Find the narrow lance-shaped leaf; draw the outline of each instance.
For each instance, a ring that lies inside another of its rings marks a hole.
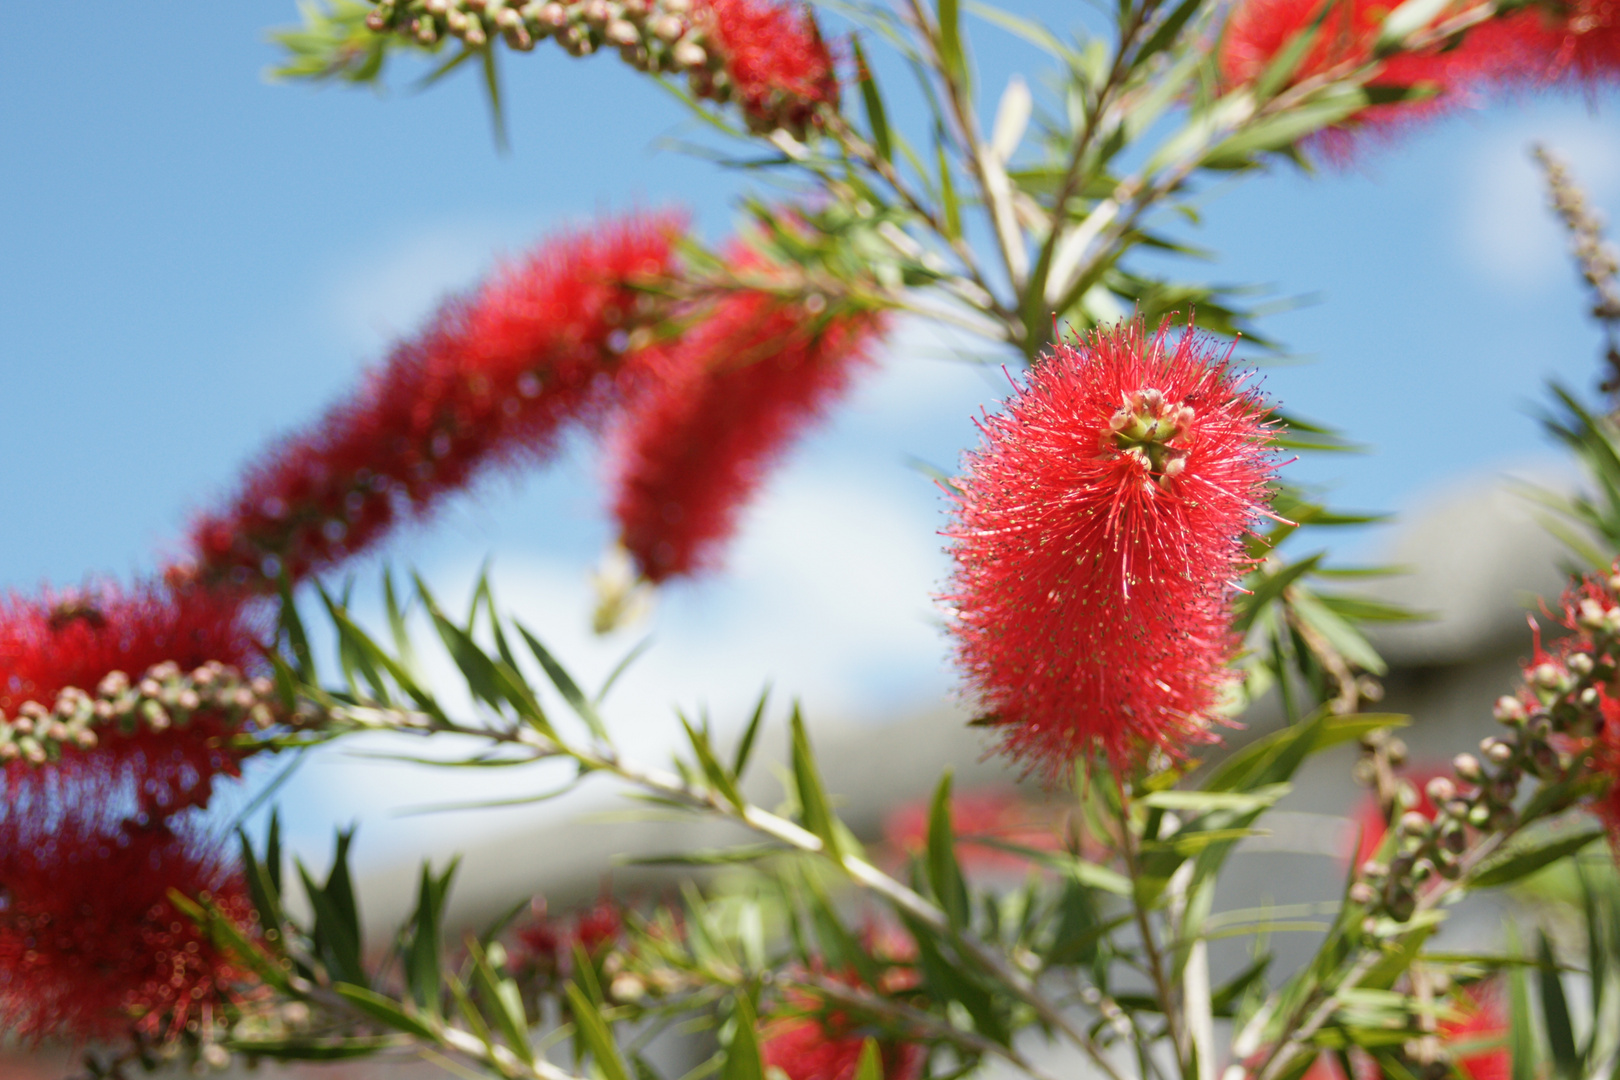
[[[936,788],[931,805],[927,842],[927,859],[930,881],[935,895],[953,927],[962,928],[970,915],[968,895],[956,857],[951,809],[952,772],[947,769]]]
[[[465,942],[469,955],[473,962],[474,981],[487,1010],[508,1046],[524,1062],[532,1066],[536,1060],[533,1048],[528,1036],[528,1023],[519,989],[516,983],[497,974],[484,948],[474,935],[469,934]],[[578,992],[571,984],[570,992]]]
[[[1576,1080],[1581,1074],[1580,1063],[1576,1048],[1573,1027],[1560,974],[1547,935],[1542,933],[1538,940],[1539,984],[1545,1035],[1553,1059],[1554,1075],[1563,1080]]]
[[[765,1080],[764,1068],[756,1029],[757,1021],[752,1003],[746,993],[739,993],[734,998],[733,1033],[727,1049],[725,1063],[721,1070],[721,1080]]]
[[[369,1017],[394,1029],[414,1036],[431,1044],[438,1041],[437,1034],[429,1023],[411,1013],[401,1004],[368,988],[339,981],[333,988],[337,994]]]
[[[588,1046],[597,1066],[605,1080],[631,1080],[605,1021],[597,1007],[576,984],[570,983],[567,988],[567,997],[577,1030],[584,1043]]]
[[[836,860],[843,858],[830,805],[811,750],[801,712],[796,703],[791,718],[792,752],[792,767],[805,828],[822,840],[825,853]]]
[[[736,749],[732,767],[732,774],[740,782],[747,768],[765,712],[770,691],[768,684],[763,690]]]
[[[892,162],[892,146],[886,112],[880,90],[860,43],[857,35],[851,39],[864,106],[874,148],[882,162]]]
[[[542,666],[549,678],[571,708],[585,723],[595,737],[604,744],[610,743],[607,727],[595,707],[562,665],[558,662],[533,633],[520,623],[514,623],[532,653]]]

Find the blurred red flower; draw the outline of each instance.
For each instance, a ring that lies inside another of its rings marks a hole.
[[[9,800],[0,828],[0,881],[4,882],[4,903],[0,905],[0,1027],[26,1041],[50,1038],[78,1041],[116,1039],[133,1031],[163,1039],[179,1031],[196,1011],[234,998],[245,980],[198,925],[175,908],[167,895],[171,888],[190,898],[205,896],[224,914],[248,931],[254,919],[241,879],[208,843],[165,826],[108,826],[96,814],[96,793],[80,790],[76,810],[66,814],[45,800]]]
[[[1416,52],[1390,56],[1367,85],[1373,88],[1427,86],[1432,96],[1417,100],[1374,105],[1359,112],[1348,123],[1318,137],[1317,144],[1330,155],[1345,155],[1353,144],[1352,131],[1386,130],[1456,107],[1478,103],[1486,91],[1542,88],[1561,83],[1593,84],[1620,76],[1620,0],[1577,0],[1555,14],[1549,7],[1527,6],[1474,26],[1457,40]],[[1323,0],[1239,0],[1228,18],[1220,43],[1219,62],[1226,83],[1234,88],[1257,80],[1277,56],[1324,12]],[[1289,79],[1292,85],[1343,64],[1356,65],[1370,63],[1382,24],[1395,6],[1378,0],[1333,0],[1316,39]],[[1435,17],[1434,24],[1466,10],[1471,5],[1459,2]]]
[[[1028,858],[983,842],[996,841],[1041,851],[1057,851],[1061,846],[1054,816],[1004,790],[981,790],[958,793],[951,799],[951,820],[958,858],[963,868],[970,871],[1022,873],[1029,865]],[[911,856],[926,850],[930,808],[925,802],[911,802],[891,810],[884,820],[884,838],[893,846]]]
[[[761,1054],[766,1067],[780,1069],[789,1080],[853,1080],[866,1036],[848,1025],[836,1012],[825,1020],[817,1018],[798,1018],[771,1022],[762,1031]],[[880,1043],[879,1048],[885,1080],[915,1080],[920,1076],[925,1056],[923,1046],[909,1043]]]
[[[710,40],[718,49],[731,96],[738,102],[751,129],[767,132],[781,127],[800,137],[815,123],[816,110],[823,105],[837,107],[839,87],[833,58],[808,8],[769,0],[702,0],[698,17],[708,16]],[[700,96],[717,96],[715,87],[704,85],[699,90]],[[714,77],[699,71],[699,81]]]
[[[1168,320],[1151,337],[1138,319],[1053,347],[999,414],[983,420],[981,447],[968,455],[955,491],[956,520],[949,530],[956,567],[948,592],[957,657],[980,706],[1001,733],[1004,751],[1057,780],[1071,761],[1099,747],[1116,765],[1154,747],[1179,755],[1190,741],[1209,740],[1208,720],[1228,677],[1224,665],[1234,646],[1228,602],[1230,586],[1248,565],[1242,538],[1269,498],[1266,486],[1274,467],[1263,400],[1220,357],[1214,344],[1189,331],[1172,340]]]
[[[250,466],[229,506],[198,517],[191,534],[193,566],[179,573],[269,588],[283,569],[295,580],[333,566],[377,543],[401,516],[422,516],[493,467],[546,455],[569,420],[598,415],[611,400],[614,374],[632,343],[641,285],[670,272],[680,221],[672,215],[632,217],[547,241],[522,260],[504,268],[468,297],[445,303],[423,333],[396,346],[384,365],[370,372],[357,393],[333,407],[320,422],[282,441]]]
[[[844,312],[744,288],[724,295],[678,338],[639,360],[646,379],[627,407],[614,436],[614,512],[623,545],[646,580],[658,582],[712,568],[747,502],[763,483],[772,465],[848,386],[853,373],[869,361],[870,350],[888,324],[880,312]],[[733,249],[736,264],[757,270],[761,258]]]
[[[105,584],[29,598],[14,595],[0,601],[0,710],[11,719],[9,735],[1,746],[8,802],[14,805],[48,776],[51,784],[84,784],[101,791],[111,784],[123,793],[123,810],[132,815],[166,815],[208,802],[216,776],[237,776],[243,751],[228,744],[238,731],[208,709],[191,714],[185,724],[143,722],[128,728],[109,723],[99,724],[82,746],[68,742],[59,761],[30,761],[13,737],[23,728],[56,723],[50,713],[64,688],[93,692],[114,671],[136,681],[151,667],[169,661],[188,672],[213,661],[251,673],[262,667],[260,614],[244,606],[241,597],[198,589],[174,589],[150,583],[128,588]]]

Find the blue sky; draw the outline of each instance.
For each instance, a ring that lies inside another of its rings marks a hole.
[[[0,583],[14,589],[150,571],[180,535],[188,513],[229,488],[239,465],[276,433],[310,419],[398,334],[410,332],[444,290],[473,282],[498,254],[601,210],[684,204],[710,236],[721,236],[744,178],[653,145],[691,131],[678,105],[611,58],[572,61],[553,48],[505,59],[513,152],[497,155],[474,79],[458,77],[423,95],[272,85],[261,74],[274,57],[262,34],[295,16],[286,0],[162,4],[53,7],[49,34],[0,37],[0,401],[4,401],[0,501],[14,512],[0,539]],[[1430,125],[1368,151],[1355,169],[1308,177],[1287,169],[1209,194],[1204,224],[1180,231],[1220,256],[1195,272],[1220,281],[1261,283],[1314,303],[1267,319],[1263,329],[1309,361],[1268,370],[1265,387],[1295,412],[1341,426],[1374,452],[1299,463],[1298,477],[1331,486],[1339,503],[1379,509],[1411,507],[1440,487],[1549,455],[1528,411],[1549,375],[1589,389],[1599,344],[1524,151],[1538,137],[1567,153],[1601,205],[1620,209],[1620,142],[1612,94],[1516,101]],[[928,598],[943,575],[938,496],[907,455],[950,466],[973,437],[972,414],[1006,390],[1001,374],[950,363],[922,328],[906,328],[845,411],[801,448],[750,517],[726,575],[670,591],[651,625],[658,643],[616,701],[628,724],[664,742],[670,703],[710,702],[724,719],[768,679],[822,712],[875,717],[941,700],[953,685]],[[591,449],[578,446],[548,474],[499,479],[392,546],[387,559],[421,566],[453,592],[492,554],[500,593],[590,674],[604,672],[637,636],[591,641],[584,575],[607,538]],[[399,788],[399,772],[336,758],[319,763],[300,798],[311,834]],[[997,88],[1036,55],[982,24],[976,46],[985,84]]]

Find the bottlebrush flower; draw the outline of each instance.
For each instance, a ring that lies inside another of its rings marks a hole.
[[[96,786],[115,781],[126,789],[130,813],[166,815],[208,802],[215,777],[238,775],[242,752],[227,743],[242,726],[224,711],[171,702],[185,723],[174,722],[165,710],[117,723],[111,715],[93,726],[78,722],[75,694],[93,693],[121,678],[123,687],[161,663],[189,671],[216,663],[251,672],[261,665],[257,619],[237,597],[198,589],[175,590],[150,584],[122,590],[109,584],[27,598],[14,595],[0,602],[0,753],[9,802],[14,803],[48,774],[50,782]],[[44,746],[62,747],[60,760],[46,761]]]
[[[1539,7],[1523,8],[1476,25],[1454,42],[1389,57],[1367,85],[1371,88],[1425,86],[1433,91],[1429,98],[1369,106],[1337,129],[1318,135],[1317,144],[1331,155],[1344,155],[1353,143],[1348,137],[1356,130],[1388,130],[1456,107],[1480,103],[1488,91],[1534,89],[1569,81],[1591,84],[1620,74],[1620,0],[1578,0],[1559,16]],[[1240,0],[1229,15],[1219,49],[1219,63],[1225,83],[1234,87],[1256,81],[1281,51],[1323,12],[1323,0]],[[1294,84],[1343,64],[1360,65],[1372,61],[1379,31],[1393,7],[1378,0],[1333,0],[1315,42],[1290,78]],[[1460,2],[1436,18],[1435,22],[1468,9]]]
[[[726,294],[681,337],[644,361],[648,379],[629,404],[615,432],[615,515],[623,545],[646,580],[657,582],[711,568],[723,543],[734,532],[740,511],[787,448],[847,387],[854,372],[869,361],[871,349],[888,324],[880,312],[827,310],[825,302],[787,300],[762,291],[744,289]]]
[[[834,1012],[826,1018],[796,1018],[769,1023],[762,1031],[761,1054],[765,1067],[779,1069],[790,1080],[854,1080],[866,1034],[849,1026],[846,1018]],[[911,1043],[879,1042],[884,1080],[916,1080],[921,1074],[925,1056],[923,1047]]]
[[[1246,568],[1243,537],[1268,500],[1267,484],[1274,467],[1263,400],[1218,354],[1215,345],[1189,330],[1172,341],[1168,320],[1150,337],[1138,319],[1053,347],[999,414],[982,421],[982,446],[965,456],[965,475],[957,481],[951,551],[956,565],[948,596],[956,653],[969,685],[1011,755],[1057,779],[1071,761],[1099,747],[1117,765],[1155,747],[1179,754],[1188,741],[1208,740],[1208,718],[1228,677],[1224,665],[1234,646],[1228,603],[1230,585]]]
[[[672,268],[678,221],[670,215],[637,217],[548,241],[527,257],[501,270],[469,297],[446,303],[422,334],[399,345],[352,397],[333,407],[319,423],[286,439],[250,467],[229,506],[197,519],[190,538],[195,566],[180,574],[267,587],[283,568],[294,580],[337,564],[376,544],[403,515],[420,517],[494,467],[542,457],[551,450],[564,423],[599,413],[610,400],[614,374],[631,342],[643,296],[636,286],[664,276]]]
[[[715,49],[722,63],[723,82],[711,88],[712,76],[705,71],[694,72],[700,96],[730,96],[738,102],[751,128],[767,132],[781,127],[800,137],[814,124],[819,106],[837,107],[839,92],[834,60],[809,10],[767,0],[703,0],[699,10],[707,14],[709,47]]]
[[[106,1041],[134,1032],[162,1039],[178,1033],[197,1012],[234,999],[245,979],[205,933],[171,904],[170,888],[192,898],[206,896],[227,916],[247,930],[253,917],[241,879],[206,842],[164,827],[102,827],[94,792],[80,791],[70,812],[64,813],[48,799],[10,800],[0,823],[0,881],[4,882],[4,904],[0,904],[0,1028],[23,1040]]]
[[[982,842],[997,841],[1039,851],[1059,851],[1061,844],[1054,816],[1004,790],[964,791],[951,799],[951,820],[959,862],[968,871],[1023,873],[1030,863],[1024,856]],[[924,802],[912,802],[893,809],[884,820],[884,838],[889,844],[911,856],[920,855],[926,850],[930,807]]]

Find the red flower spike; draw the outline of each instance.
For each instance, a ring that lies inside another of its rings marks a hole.
[[[1265,505],[1275,458],[1267,448],[1266,404],[1216,353],[1215,344],[1188,331],[1172,342],[1168,320],[1151,336],[1138,319],[1053,348],[999,414],[983,420],[981,448],[968,454],[955,494],[956,521],[947,532],[956,566],[949,593],[957,658],[980,705],[1002,732],[1003,751],[1058,780],[1072,761],[1099,748],[1118,766],[1156,747],[1178,755],[1189,741],[1209,740],[1209,717],[1229,677],[1224,666],[1235,644],[1230,628],[1229,589],[1247,565],[1242,538]]]
[[[835,1014],[825,1022],[814,1018],[784,1020],[767,1025],[762,1032],[761,1054],[765,1067],[781,1070],[789,1080],[854,1080],[865,1038],[860,1032],[852,1030]],[[923,1046],[906,1043],[879,1043],[884,1080],[916,1080],[921,1074],[925,1056]]]
[[[1389,131],[1457,107],[1478,103],[1486,91],[1536,89],[1562,83],[1596,84],[1620,76],[1620,0],[1576,0],[1559,15],[1535,6],[1513,11],[1469,29],[1457,42],[1390,57],[1367,85],[1374,87],[1429,86],[1435,94],[1427,99],[1370,106],[1341,126],[1315,136],[1316,145],[1331,157],[1346,157],[1355,145],[1357,132]],[[1220,71],[1229,87],[1256,81],[1278,54],[1322,13],[1322,0],[1239,0],[1228,19],[1219,50]],[[1378,32],[1393,6],[1380,0],[1333,1],[1316,40],[1291,77],[1294,84],[1343,64],[1359,65],[1372,61]],[[1434,21],[1462,12],[1467,5],[1459,3]]]
[[[767,132],[781,127],[801,137],[815,122],[819,106],[837,107],[840,92],[833,58],[809,9],[765,0],[702,0],[700,10],[710,21],[708,42],[719,52],[731,97],[737,100],[751,129]],[[699,85],[699,96],[715,96],[710,88]],[[708,74],[700,71],[697,76],[701,82]]]
[[[208,709],[190,714],[183,725],[161,716],[126,728],[102,723],[75,749],[70,739],[59,761],[29,760],[26,733],[35,725],[59,723],[51,712],[61,692],[71,687],[93,692],[114,671],[136,680],[156,664],[171,663],[188,672],[213,661],[249,672],[261,666],[258,622],[239,597],[198,589],[174,590],[151,584],[123,590],[109,585],[27,599],[15,595],[0,601],[0,710],[9,718],[0,746],[8,802],[13,805],[41,783],[81,784],[100,789],[111,783],[124,793],[123,809],[135,817],[170,814],[208,802],[216,776],[238,776],[243,752],[227,744],[238,731]]]
[[[880,313],[830,314],[759,291],[745,290],[728,294],[679,339],[647,359],[648,381],[626,410],[616,436],[614,513],[622,543],[646,579],[657,582],[710,569],[736,526],[739,513],[784,452],[848,386],[854,371],[869,362],[870,350],[888,324]]]
[[[667,215],[636,218],[548,241],[523,260],[502,269],[469,297],[447,303],[420,336],[397,345],[384,365],[369,373],[358,393],[331,409],[318,424],[285,440],[249,469],[229,508],[202,516],[192,528],[193,572],[207,582],[228,581],[268,588],[283,569],[295,580],[334,566],[375,545],[402,516],[422,516],[493,467],[543,457],[552,449],[565,422],[599,415],[610,401],[613,379],[631,339],[642,294],[636,287],[670,273],[679,221]]]
[[[231,965],[205,932],[173,906],[168,894],[171,889],[191,898],[204,897],[247,932],[254,921],[243,883],[212,848],[162,827],[101,830],[82,819],[95,816],[91,801],[56,819],[42,806],[12,801],[0,826],[0,881],[4,881],[4,903],[0,905],[0,1026],[24,1040],[106,1041],[135,1033],[161,1039],[175,1036],[199,1010],[237,999],[246,975]]]
[[[970,872],[1022,874],[1029,869],[1030,859],[983,841],[997,841],[1039,851],[1057,851],[1062,847],[1054,816],[1004,790],[965,791],[952,797],[950,811],[958,858],[964,870]],[[893,809],[884,819],[884,838],[889,844],[913,857],[926,852],[930,808],[926,802],[910,802]]]

